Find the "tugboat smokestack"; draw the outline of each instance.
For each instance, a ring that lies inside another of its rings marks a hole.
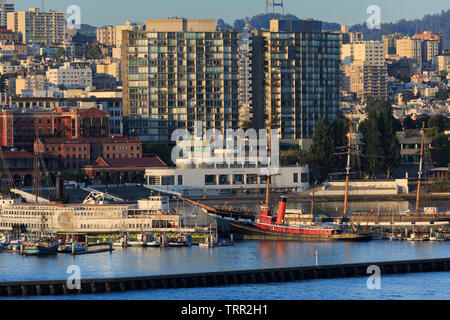
[[[284,196],[282,196],[279,203],[277,215],[277,224],[282,224],[284,219],[285,213],[286,212],[287,200],[288,198]]]

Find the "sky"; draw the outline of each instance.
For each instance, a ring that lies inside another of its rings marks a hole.
[[[44,10],[53,9],[65,12],[70,5],[78,5],[81,10],[81,23],[97,26],[124,24],[126,20],[142,22],[149,18],[163,18],[172,17],[224,19],[228,23],[232,24],[235,19],[248,17],[265,12],[265,0],[44,0]],[[369,16],[366,12],[369,5],[378,5],[381,10],[381,23],[393,22],[403,19],[409,20],[419,18],[426,14],[434,14],[444,10],[450,9],[450,2],[445,0],[315,0],[284,0],[286,12],[293,14],[301,18],[307,18],[349,25],[365,22]],[[16,11],[42,6],[42,0],[8,0],[15,3]]]

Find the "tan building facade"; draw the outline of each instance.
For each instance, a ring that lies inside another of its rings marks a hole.
[[[105,28],[98,28],[97,31],[97,42],[101,43],[102,44],[110,46],[114,46],[116,43],[116,34],[115,27],[111,26],[109,26]]]
[[[9,30],[20,33],[22,36],[22,42],[29,44],[42,44],[46,46],[59,45],[63,44],[66,32],[66,24],[64,12],[59,12],[52,10],[46,12],[42,12],[37,8],[31,8],[27,11],[11,12],[7,14],[7,26]]]
[[[403,57],[416,60],[418,64],[422,65],[422,40],[418,39],[413,39],[410,37],[404,37],[404,38],[396,40],[396,49],[397,55],[401,58]]]

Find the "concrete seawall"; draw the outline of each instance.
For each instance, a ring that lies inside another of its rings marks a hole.
[[[289,282],[302,280],[370,276],[367,272],[367,268],[372,265],[377,265],[381,270],[381,275],[409,273],[436,272],[449,272],[450,258],[443,258],[439,259],[374,262],[345,264],[263,269],[229,271],[183,274],[162,275],[101,279],[81,279],[81,289],[68,290],[67,280],[14,282],[0,282],[0,296],[43,296],[77,294],[89,294],[141,290],[180,288],[208,287],[254,283]]]

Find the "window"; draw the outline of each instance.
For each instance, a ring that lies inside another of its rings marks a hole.
[[[298,183],[298,173],[294,173],[293,176],[293,181],[294,183]]]
[[[310,182],[309,181],[309,174],[307,173],[301,173],[301,182],[304,183]]]
[[[149,185],[159,185],[160,183],[160,177],[158,176],[150,176],[149,175],[148,180]]]
[[[183,185],[183,176],[182,175],[178,175],[178,185]]]
[[[246,184],[252,185],[257,184],[258,184],[258,176],[255,174],[248,174],[246,178]]]
[[[219,184],[222,185],[230,185],[230,176],[228,175],[220,175],[219,178]]]
[[[175,185],[175,177],[173,176],[162,176],[161,179],[161,185]]]
[[[205,175],[205,185],[216,185],[217,183],[217,176],[215,175]]]
[[[236,175],[237,174],[233,175],[233,184],[243,184],[244,179],[242,174],[238,174]]]

